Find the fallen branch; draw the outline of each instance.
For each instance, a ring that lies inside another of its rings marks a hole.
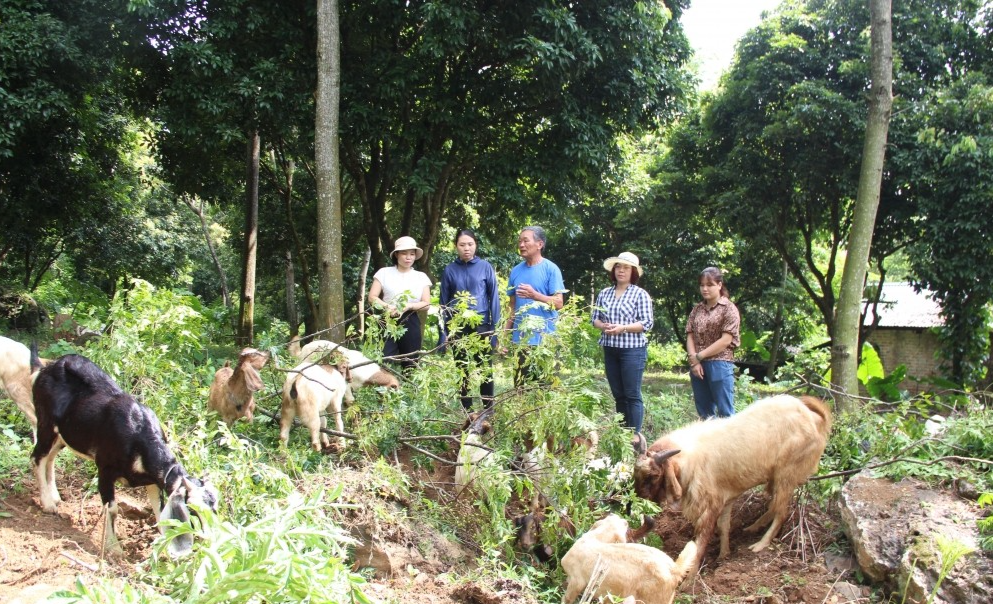
[[[944,456],[931,460],[927,461],[910,458],[900,457],[854,469],[835,472],[827,474],[810,477],[810,481],[847,476],[861,472],[861,471],[874,469],[901,462],[910,463],[919,465],[928,466],[947,461],[968,462],[979,463],[993,466],[993,460],[956,456]]]

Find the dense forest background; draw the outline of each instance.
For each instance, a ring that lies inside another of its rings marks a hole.
[[[577,5],[549,0],[524,9],[491,2],[340,2],[340,147],[342,288],[346,317],[355,315],[368,272],[384,264],[395,237],[412,234],[426,250],[422,268],[435,277],[452,256],[451,234],[462,225],[478,230],[482,252],[505,274],[516,258],[515,237],[522,225],[542,224],[550,234],[547,256],[560,264],[572,293],[586,297],[602,284],[601,259],[626,249],[642,257],[659,319],[653,339],[678,341],[700,268],[722,266],[748,326],[779,357],[829,342],[857,182],[867,105],[869,36],[867,7],[855,1],[788,1],[738,42],[736,59],[714,92],[696,93],[689,47],[678,20],[688,3],[594,2]],[[189,291],[229,314],[241,312],[238,299],[252,298],[254,322],[286,321],[293,333],[314,331],[319,300],[314,145],[316,61],[315,5],[307,2],[185,1],[54,2],[11,0],[0,9],[0,114],[0,271],[6,317],[18,315],[18,296],[31,296],[50,313],[73,313],[83,300],[109,299],[134,278]],[[989,381],[991,275],[991,91],[990,2],[917,0],[894,5],[894,105],[881,198],[871,253],[871,283],[901,279],[934,293],[943,310],[946,376],[959,384]],[[248,271],[257,271],[253,291],[241,292]],[[249,241],[258,257],[248,266]]]

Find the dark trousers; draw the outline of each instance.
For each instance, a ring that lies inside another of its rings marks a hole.
[[[644,414],[644,407],[642,393],[642,381],[647,359],[647,347],[626,348],[610,347],[603,347],[605,371],[608,383],[614,400],[616,412],[623,415],[625,426],[631,428],[636,432],[641,432]]]
[[[472,407],[473,398],[469,393],[469,376],[471,368],[481,368],[485,373],[484,381],[480,384],[480,394],[484,408],[492,407],[495,389],[492,370],[492,347],[488,345],[485,350],[467,351],[464,347],[457,344],[458,340],[473,333],[482,334],[480,338],[489,343],[493,327],[488,325],[481,325],[477,328],[466,328],[450,336],[449,341],[456,364],[461,374],[460,398],[463,407],[468,410]]]
[[[397,323],[406,328],[405,332],[397,341],[387,336],[385,339],[383,352],[385,357],[415,353],[421,349],[422,337],[420,318],[417,312],[407,312],[402,315]],[[392,361],[398,363],[403,371],[407,372],[416,365],[416,357],[412,356]]]

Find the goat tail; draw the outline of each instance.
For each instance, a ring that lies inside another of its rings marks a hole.
[[[37,340],[32,339],[29,349],[30,351],[30,369],[31,373],[35,373],[42,368],[42,363],[38,351],[38,345]]]
[[[832,424],[832,414],[830,408],[822,399],[813,396],[806,395],[799,397],[802,403],[813,413],[821,417],[821,421],[818,427],[818,431],[826,438],[830,431]]]
[[[291,400],[296,400],[298,397],[297,382],[300,378],[300,374],[297,374],[293,379],[290,385],[290,388],[288,394]]]
[[[675,569],[674,573],[680,581],[690,573],[694,568],[696,564],[697,552],[697,545],[695,541],[691,540],[685,546],[679,555],[675,563]]]

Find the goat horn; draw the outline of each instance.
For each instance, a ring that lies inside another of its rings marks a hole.
[[[656,464],[661,465],[669,459],[682,451],[679,449],[669,449],[664,451],[657,453],[653,455],[653,459]]]

